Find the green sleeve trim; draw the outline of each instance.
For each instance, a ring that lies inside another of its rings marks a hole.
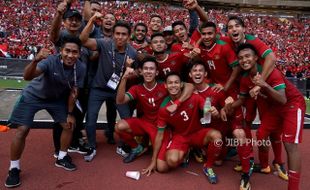
[[[249,34],[245,34],[245,39],[248,40],[255,40],[257,38],[254,36]]]
[[[208,85],[211,87],[215,86],[215,83],[209,83]]]
[[[273,87],[274,89],[278,91],[278,90],[283,89],[287,88],[286,87],[285,83],[281,83],[283,84],[280,84],[276,86]]]
[[[219,39],[216,39],[216,44],[223,45],[227,44],[227,43]]]
[[[264,58],[271,53],[272,53],[272,50],[271,49],[267,49],[262,55],[261,57]]]
[[[158,127],[158,131],[161,132],[165,131],[165,127]]]
[[[248,77],[249,75],[249,71],[246,71],[242,72],[242,77]]]
[[[133,96],[128,92],[126,92],[125,95],[126,95],[131,99],[129,100],[134,100]]]
[[[160,107],[164,107],[168,104],[171,99],[170,95],[169,97],[168,95],[163,101]]]
[[[233,68],[239,65],[239,64],[238,60],[235,60],[235,61],[230,64],[229,64],[231,68]]]

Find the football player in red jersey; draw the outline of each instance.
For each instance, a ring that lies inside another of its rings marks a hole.
[[[160,105],[166,96],[167,95],[167,91],[163,83],[158,83],[155,78],[158,74],[157,63],[153,57],[146,57],[143,61],[141,72],[144,80],[142,84],[132,86],[126,93],[126,84],[129,77],[135,74],[134,70],[128,67],[125,72],[119,85],[116,97],[116,102],[119,104],[123,104],[133,100],[137,100],[137,112],[142,114],[142,116],[138,118],[135,117],[127,119],[124,119],[118,122],[115,127],[116,131],[122,140],[132,148],[132,150],[127,157],[125,157],[123,161],[126,163],[132,162],[135,158],[143,153],[145,149],[142,145],[137,143],[134,139],[134,136],[140,136],[146,134],[148,134],[152,142],[154,143],[156,133],[157,129],[156,127],[157,115]],[[187,98],[189,97],[193,90],[193,85],[187,83],[183,93],[181,97],[177,100],[176,105],[178,105]],[[160,159],[164,159],[164,156],[158,158]]]
[[[166,42],[163,34],[161,33],[156,33],[151,36],[151,47],[158,63],[159,77],[160,79],[164,80],[166,75],[171,72],[176,72],[180,74],[185,71],[185,67],[189,60],[190,55],[188,53],[184,54],[183,52],[173,53],[168,54]],[[187,78],[187,73],[186,76],[182,76],[182,80],[183,79]]]
[[[183,84],[178,73],[168,73],[165,84],[168,91],[169,95],[163,102],[159,111],[157,126],[159,127],[156,136],[151,164],[144,170],[144,173],[150,174],[152,170],[156,169],[161,172],[166,172],[170,169],[179,166],[187,152],[190,146],[201,147],[208,145],[208,161],[204,164],[203,171],[207,176],[210,183],[213,184],[217,183],[217,177],[212,168],[214,162],[221,151],[222,141],[220,132],[211,128],[203,128],[200,122],[200,110],[203,110],[204,104],[203,98],[199,94],[194,94],[182,103],[174,113],[168,112],[166,108],[174,104],[173,102],[180,98],[182,91],[181,89]],[[162,147],[167,147],[166,158],[165,162],[162,160],[158,161],[157,156]],[[171,138],[168,144],[164,144],[168,142],[166,141],[162,142],[164,138],[164,133],[167,129],[167,124],[171,129]],[[213,106],[210,111],[213,117],[220,117],[218,112]]]
[[[282,74],[279,70],[275,69],[270,73],[268,79],[264,80],[261,74],[263,69],[261,67],[257,62],[258,60],[258,54],[254,46],[250,44],[241,44],[237,51],[240,64],[243,70],[247,71],[241,80],[241,84],[240,91],[241,95],[249,94],[250,89],[254,86],[259,86],[261,89],[256,100],[260,114],[262,124],[257,132],[257,136],[258,140],[262,140],[268,138],[268,136],[274,133],[281,133],[283,142],[287,153],[289,173],[288,186],[288,190],[299,190],[301,163],[300,153],[298,149],[298,144],[301,143],[302,135],[302,131],[306,106],[303,96],[294,85],[289,82]],[[238,100],[232,104],[232,107],[237,107],[244,103],[244,96],[240,96]],[[276,163],[279,168],[281,163]],[[268,115],[266,112],[268,109]]]
[[[228,44],[216,38],[216,25],[212,22],[207,22],[200,25],[201,37],[201,43],[194,50],[196,54],[200,54],[201,59],[205,62],[208,73],[210,73],[210,78],[212,82],[217,84],[213,87],[212,87],[215,92],[224,91],[228,97],[229,96],[236,100],[238,93],[238,88],[237,79],[241,70],[238,64],[238,60],[236,54]],[[244,120],[243,113],[240,107],[239,109],[235,111],[233,119],[231,124],[233,135],[237,138],[240,143],[237,147],[237,151],[239,155],[241,160],[242,170],[243,173],[241,183],[248,184],[249,178],[251,174],[251,169],[254,163],[252,148],[251,144],[247,144],[247,139],[251,139],[251,129],[244,125]]]

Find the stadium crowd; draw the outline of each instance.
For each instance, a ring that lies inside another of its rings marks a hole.
[[[227,21],[227,15],[242,15],[247,26],[248,33],[254,33],[269,45],[276,53],[278,59],[277,63],[280,69],[289,76],[295,76],[299,78],[309,77],[309,68],[308,68],[310,57],[310,48],[309,44],[310,38],[310,34],[309,30],[310,24],[310,19],[282,18],[270,15],[259,15],[252,13],[241,13],[237,11],[208,10],[211,20],[216,22],[223,27]],[[51,24],[57,1],[37,1],[15,0],[9,1],[0,1],[1,8],[0,13],[0,44],[3,50],[7,50],[8,55],[14,58],[31,59],[35,56],[39,49],[45,45],[52,47],[48,39],[48,30]],[[165,19],[165,26],[171,25],[173,20],[184,20],[188,25],[188,14],[186,10],[180,7],[174,7],[164,3],[153,2],[145,3],[129,1],[125,3],[106,2],[102,12],[108,12],[115,9],[114,14],[117,20],[124,19],[133,24],[141,21],[145,23],[149,20],[152,13],[156,13]],[[80,8],[80,4],[76,4],[76,8]]]
[[[16,126],[16,134],[11,141],[10,164],[5,186],[9,188],[20,186],[20,162],[28,134],[33,124],[34,114],[45,108],[54,120],[53,131],[55,166],[70,171],[77,170],[69,153],[76,152],[84,155],[84,161],[91,162],[99,151],[96,139],[96,125],[100,109],[103,103],[107,103],[107,127],[104,132],[108,144],[115,144],[114,135],[118,135],[116,153],[122,155],[124,163],[131,163],[149,149],[153,150],[152,158],[149,165],[141,171],[148,176],[155,170],[161,173],[167,172],[183,164],[188,164],[189,156],[194,153],[197,162],[203,163],[202,170],[211,185],[219,182],[214,165],[221,166],[233,145],[240,159],[240,163],[234,167],[235,171],[241,172],[240,190],[251,190],[250,178],[253,172],[269,174],[272,166],[280,178],[288,182],[288,190],[298,190],[300,182],[301,159],[298,147],[302,140],[302,127],[306,106],[304,97],[293,84],[289,82],[281,72],[289,68],[308,72],[308,57],[303,60],[291,56],[296,52],[285,53],[293,42],[308,56],[308,33],[300,27],[309,24],[299,25],[293,20],[272,17],[267,19],[263,16],[243,13],[241,18],[238,13],[213,10],[205,11],[196,0],[183,0],[183,9],[172,7],[166,4],[116,1],[114,2],[84,1],[83,7],[75,0],[65,0],[61,2],[44,3],[21,1],[22,5],[13,2],[3,10],[3,16],[15,11],[19,20],[11,20],[12,16],[4,18],[5,24],[1,23],[3,36],[8,35],[2,39],[11,54],[19,58],[25,56],[32,61],[24,69],[23,78],[31,82],[22,90],[21,95],[8,120],[8,126]],[[256,132],[256,140],[269,143],[253,144],[251,129],[257,113],[257,109],[261,123]],[[288,172],[282,157],[282,142],[285,147],[288,159]],[[258,146],[259,163],[255,164],[253,146]],[[271,166],[269,162],[269,146],[273,147],[274,158]],[[286,41],[279,41],[279,32],[289,36]],[[232,145],[223,143],[232,137],[238,142]],[[295,28],[306,34],[294,35]],[[282,71],[276,68],[277,56],[279,61]],[[116,122],[116,109],[121,119]],[[1,53],[6,56],[6,51],[2,48]],[[136,115],[132,114],[136,108]]]

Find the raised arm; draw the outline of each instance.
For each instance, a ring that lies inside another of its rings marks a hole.
[[[42,48],[40,51],[32,61],[30,64],[25,67],[23,76],[24,80],[25,80],[29,81],[38,76],[42,74],[43,70],[42,72],[38,67],[37,69],[37,65],[41,60],[46,59],[50,52],[48,49]]]
[[[198,3],[197,0],[189,0],[185,1],[184,7],[190,10],[196,11],[201,21],[206,22],[208,21],[208,17],[206,13]]]
[[[65,12],[67,8],[67,3],[65,0],[64,2],[60,3],[57,8],[57,11],[52,22],[50,34],[50,38],[49,36],[50,41],[54,43],[54,44],[59,40],[61,24],[62,24],[62,19],[63,15]]]
[[[135,75],[135,70],[133,68],[127,67],[126,66],[126,70],[122,78],[117,90],[116,101],[117,104],[124,104],[130,101],[130,97],[127,95],[126,94],[126,85],[127,81],[130,76]]]
[[[89,49],[94,51],[95,50],[97,49],[97,44],[96,39],[92,38],[89,38],[89,34],[92,32],[94,25],[96,19],[99,19],[103,17],[102,13],[96,12],[90,19],[85,27],[79,37],[82,43],[82,45]]]
[[[88,21],[91,17],[91,7],[90,0],[84,0],[83,15],[84,20]]]

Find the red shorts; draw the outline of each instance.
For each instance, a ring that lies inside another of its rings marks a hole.
[[[188,150],[190,146],[199,147],[203,147],[204,145],[204,140],[209,131],[214,129],[210,128],[204,128],[200,130],[189,135],[184,136],[177,134],[173,134],[173,136],[171,140],[168,145],[168,150],[172,150],[174,149],[185,152],[185,154]]]
[[[150,122],[143,119],[132,117],[134,118],[131,118],[125,119],[129,126],[132,131],[132,134],[136,136],[141,136],[147,134],[148,134],[153,145],[154,145],[155,140],[157,133],[158,128],[157,128],[156,124]],[[168,143],[170,138],[169,137],[169,132],[167,129],[164,133],[164,136],[161,148],[158,154],[158,159],[163,160],[165,160],[165,155]]]
[[[259,129],[258,128],[258,133],[259,137],[264,137],[268,136],[272,133],[277,133],[275,134],[281,133],[282,135],[282,140],[283,142],[292,143],[298,144],[302,142],[302,132],[304,121],[305,109],[304,107],[296,106],[293,105],[288,108],[283,109],[272,112],[268,114],[264,114],[264,117],[261,118],[261,125]]]

